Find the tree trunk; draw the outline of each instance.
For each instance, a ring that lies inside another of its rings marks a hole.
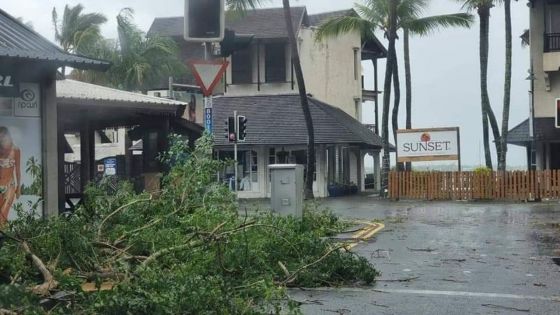
[[[481,96],[481,107],[482,117],[483,135],[485,158],[486,167],[493,169],[490,147],[488,121],[490,119],[489,114],[491,107],[488,93],[487,82],[488,63],[489,43],[489,28],[490,6],[482,6],[478,8],[478,12],[480,19],[480,74]]]
[[[410,36],[408,28],[404,28],[403,31],[404,59],[405,73],[406,101],[406,129],[412,129],[412,84],[410,60],[410,53],[409,38]],[[412,171],[412,164],[408,161],[405,166],[405,171]]]
[[[289,0],[283,0],[283,5],[285,18],[292,54],[292,59],[300,96],[302,109],[305,120],[308,133],[307,164],[306,172],[305,193],[306,198],[314,199],[313,190],[313,179],[316,165],[315,142],[313,122],[309,106],[309,104],[303,73],[299,56],[298,45],[293,25]]]
[[[398,58],[396,52],[396,48],[393,54],[393,74],[392,72],[393,79],[394,97],[394,101],[392,113],[392,125],[394,141],[395,146],[398,146],[397,131],[399,128],[399,122],[398,120],[400,104],[400,82],[399,75]],[[396,166],[398,171],[403,171],[403,164],[397,162]]]
[[[507,140],[509,129],[510,100],[511,96],[511,87],[512,65],[512,35],[511,12],[511,0],[504,0],[505,20],[505,33],[506,39],[505,43],[506,47],[505,68],[504,98],[502,124],[502,131],[500,139],[501,151],[498,162],[498,171],[506,171],[507,163],[506,159],[507,157]]]
[[[397,0],[389,0],[389,28],[387,32],[388,44],[388,51],[384,87],[382,122],[383,157],[382,160],[382,178],[381,183],[382,195],[386,195],[388,187],[388,177],[390,169],[390,157],[389,134],[389,115],[391,91],[392,73],[394,68],[393,63],[397,61],[394,60],[397,25],[396,17],[397,13]]]

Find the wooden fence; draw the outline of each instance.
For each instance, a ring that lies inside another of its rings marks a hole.
[[[560,170],[549,170],[545,171],[520,171],[480,173],[476,172],[390,172],[388,191],[390,199],[450,200],[485,200],[508,201],[526,201],[548,199],[560,199]]]

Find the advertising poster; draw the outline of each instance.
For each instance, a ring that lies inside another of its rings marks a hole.
[[[35,210],[38,214],[42,214],[41,203],[43,186],[42,179],[42,170],[41,127],[40,88],[38,84],[26,83],[19,83],[19,97],[0,97],[0,226],[5,224],[7,220],[13,220],[19,213],[28,213]]]

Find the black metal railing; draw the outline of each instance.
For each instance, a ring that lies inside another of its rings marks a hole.
[[[549,52],[560,51],[560,33],[545,33],[544,36],[544,52]]]

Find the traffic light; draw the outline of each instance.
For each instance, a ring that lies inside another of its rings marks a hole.
[[[226,140],[227,138],[229,142],[236,142],[237,140],[236,129],[236,125],[235,118],[233,117],[228,117],[228,120],[225,121],[225,129],[226,135],[225,133]]]
[[[238,141],[240,142],[244,142],[246,138],[247,132],[246,133],[247,125],[247,118],[244,116],[238,116]]]
[[[249,47],[255,35],[243,34],[236,34],[233,30],[226,29],[224,37],[220,44],[220,53],[221,57],[225,57],[225,58],[229,57],[236,51],[245,49]]]
[[[219,42],[224,39],[225,21],[225,0],[185,0],[185,12],[184,37],[186,41],[197,42]]]

